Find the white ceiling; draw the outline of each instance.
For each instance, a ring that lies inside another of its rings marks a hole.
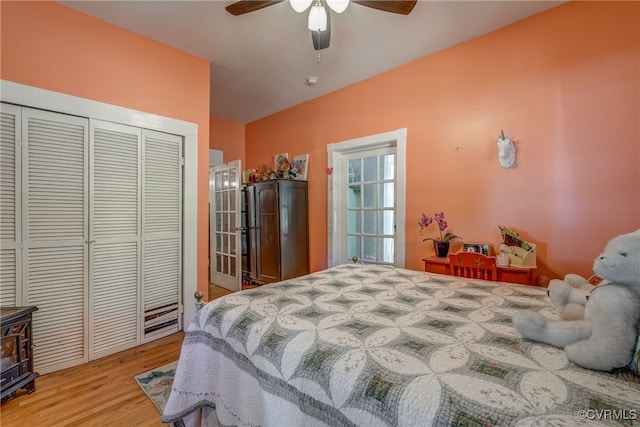
[[[211,115],[245,124],[344,87],[435,52],[502,27],[562,3],[562,1],[420,1],[408,16],[379,11],[356,4],[350,4],[346,11],[339,15],[331,12],[331,46],[320,51],[320,63],[312,45],[311,34],[306,28],[308,12],[301,14],[295,12],[286,1],[244,15],[234,16],[224,10],[232,1],[61,1],[65,5],[208,60],[211,64]],[[318,76],[317,86],[312,88],[305,85],[306,76]]]

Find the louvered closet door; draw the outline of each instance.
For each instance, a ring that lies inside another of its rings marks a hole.
[[[88,163],[88,119],[37,110],[22,108],[22,134],[24,143],[22,162],[22,215],[24,248],[23,283],[27,294],[25,304],[39,306],[33,317],[34,355],[35,369],[41,374],[61,369],[88,361],[86,352],[87,344],[86,334],[87,280],[88,197],[87,167]]]
[[[91,119],[91,206],[89,282],[90,298],[89,331],[89,350],[91,359],[102,357],[137,345],[140,341],[140,262],[141,206],[140,129]]]
[[[143,129],[143,268],[144,342],[175,332],[181,328],[181,297],[182,278],[181,274],[182,230],[182,137]]]
[[[19,282],[20,248],[21,238],[19,234],[20,226],[20,219],[18,207],[20,203],[20,178],[17,174],[20,169],[21,151],[19,144],[21,140],[20,134],[22,129],[16,124],[20,122],[20,109],[8,104],[0,104],[0,111],[0,304],[4,306],[14,306],[23,300],[16,294],[17,288],[15,284]]]

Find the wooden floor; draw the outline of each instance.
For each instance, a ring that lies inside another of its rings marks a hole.
[[[0,427],[43,427],[72,426],[76,427],[111,426],[127,427],[138,426],[166,426],[160,420],[160,414],[132,377],[136,375],[177,360],[179,356],[184,333],[180,332],[138,347],[75,367],[45,375],[35,379],[36,391],[29,395],[23,390],[19,390],[14,397],[0,406]],[[224,288],[211,284],[209,288],[209,301],[232,292]]]
[[[0,408],[0,423],[2,427],[18,426],[22,427],[87,426],[165,426],[160,420],[160,413],[136,383],[134,376],[178,359],[184,334],[180,332],[147,344],[75,367],[45,375],[35,379],[36,391],[29,395],[23,390],[19,390],[14,398],[4,403]]]
[[[208,300],[210,301],[219,297],[232,293],[232,292],[222,287],[218,286],[214,284],[210,284],[209,287],[209,298]]]

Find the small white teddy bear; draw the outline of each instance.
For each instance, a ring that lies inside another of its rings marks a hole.
[[[637,339],[640,335],[640,230],[634,232],[617,236],[608,243],[603,253],[595,260],[593,271],[605,281],[596,287],[584,289],[580,286],[575,287],[565,283],[553,285],[563,289],[553,289],[550,282],[549,293],[555,306],[564,312],[569,305],[570,309],[564,316],[575,320],[551,320],[533,312],[522,312],[514,315],[513,324],[523,337],[555,346],[564,349],[569,360],[588,369],[607,371],[629,365],[639,357],[634,354],[640,346]],[[579,306],[585,299],[586,303],[582,316],[579,308],[572,306]]]

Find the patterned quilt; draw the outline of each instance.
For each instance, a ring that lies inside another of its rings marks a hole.
[[[621,375],[584,370],[568,361],[560,349],[522,339],[510,323],[514,312],[530,308],[550,317],[556,316],[544,288],[465,279],[381,266],[344,265],[299,278],[236,293],[210,302],[197,314],[185,337],[172,392],[162,418],[164,422],[177,422],[186,425],[345,426],[502,426],[640,425],[640,384]]]

